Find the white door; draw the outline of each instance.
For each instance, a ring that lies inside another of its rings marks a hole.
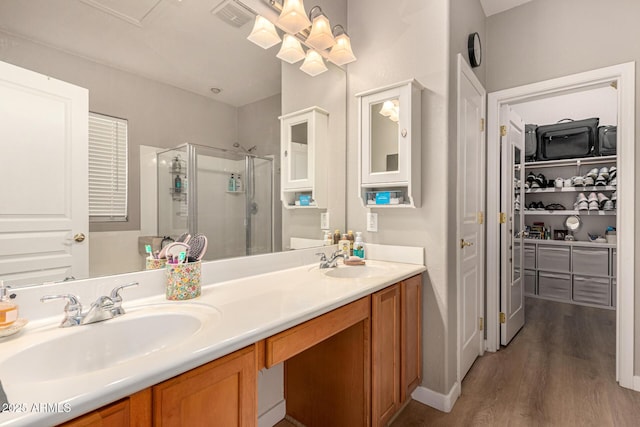
[[[501,225],[501,295],[500,299],[501,345],[507,345],[515,335],[525,325],[523,256],[524,244],[523,240],[524,220],[523,210],[524,204],[524,193],[521,193],[522,182],[527,178],[524,174],[524,145],[525,133],[523,120],[508,106],[503,106],[501,110],[501,212],[505,221]]]
[[[485,91],[464,59],[459,54],[458,65],[458,115],[457,119],[458,149],[458,210],[457,214],[458,234],[456,245],[458,252],[457,262],[458,266],[459,322],[459,341],[460,351],[459,380],[462,380],[477,357],[482,354],[484,337],[483,328],[484,260],[484,227],[483,223],[485,178],[484,119]]]
[[[87,180],[88,90],[24,69],[0,61],[0,147],[1,153],[0,176],[3,187],[0,209],[0,277],[10,285],[17,285],[62,280],[68,277],[83,278],[88,277],[88,225]]]

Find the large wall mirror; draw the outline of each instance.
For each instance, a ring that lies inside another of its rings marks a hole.
[[[250,12],[263,0],[247,0],[248,11],[237,1],[210,0],[193,2],[174,0],[115,1],[97,0],[63,0],[58,2],[6,0],[0,2],[0,60],[39,73],[89,89],[89,111],[126,120],[128,125],[128,154],[127,221],[91,222],[85,244],[89,246],[89,276],[93,277],[142,270],[145,264],[139,245],[139,237],[175,234],[188,224],[189,203],[186,197],[175,194],[176,176],[172,171],[177,157],[186,166],[191,159],[197,167],[198,192],[192,197],[202,199],[197,211],[198,221],[209,223],[198,230],[209,234],[211,260],[290,249],[293,236],[321,242],[320,211],[294,215],[283,213],[280,201],[280,114],[313,105],[320,105],[332,113],[331,131],[345,150],[346,125],[344,115],[346,80],[343,70],[331,65],[325,75],[312,78],[276,58],[278,46],[265,50],[246,40],[255,16]],[[344,192],[338,191],[331,210],[332,227],[343,228],[345,223]],[[331,1],[328,6],[334,16],[346,16],[346,5]],[[247,14],[246,21],[224,19],[232,6],[236,15]],[[238,178],[241,191],[228,191],[232,172]],[[186,192],[186,172],[177,175]],[[41,282],[20,280],[16,284],[24,285]],[[207,189],[216,189],[213,193],[202,193]],[[304,175],[302,168],[295,172]]]

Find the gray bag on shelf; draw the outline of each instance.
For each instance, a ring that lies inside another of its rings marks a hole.
[[[538,126],[534,124],[525,124],[525,161],[535,161],[537,152],[537,136],[536,131]]]
[[[617,149],[617,126],[600,126],[598,129],[598,143],[596,146],[596,155],[603,156],[616,155]]]
[[[575,121],[571,119],[564,119],[555,124],[549,125],[539,126],[537,130],[538,143],[537,152],[537,161],[587,157],[594,155],[597,144],[599,118],[592,118],[582,120]]]

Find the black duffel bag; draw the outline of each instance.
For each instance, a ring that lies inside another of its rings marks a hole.
[[[587,157],[595,154],[595,148],[597,144],[599,118],[591,118],[582,120],[575,121],[571,119],[564,119],[553,125],[538,126],[537,131],[538,146],[537,149],[537,161]]]
[[[600,126],[598,129],[598,140],[596,155],[603,156],[616,155],[617,149],[617,126]]]

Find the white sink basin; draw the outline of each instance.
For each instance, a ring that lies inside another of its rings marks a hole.
[[[382,274],[387,270],[384,268],[366,265],[362,266],[338,266],[340,267],[325,270],[325,275],[330,277],[337,278],[346,278],[350,279],[361,278],[368,278],[377,276]]]
[[[207,327],[220,318],[220,313],[214,309],[196,305],[171,307],[171,305],[145,307],[117,318],[98,323],[56,330],[43,333],[43,341],[20,350],[0,363],[0,370],[3,382],[8,383],[14,381],[27,382],[46,381],[71,377],[114,367],[131,359],[143,357],[152,353],[177,346],[200,331],[206,321]]]

